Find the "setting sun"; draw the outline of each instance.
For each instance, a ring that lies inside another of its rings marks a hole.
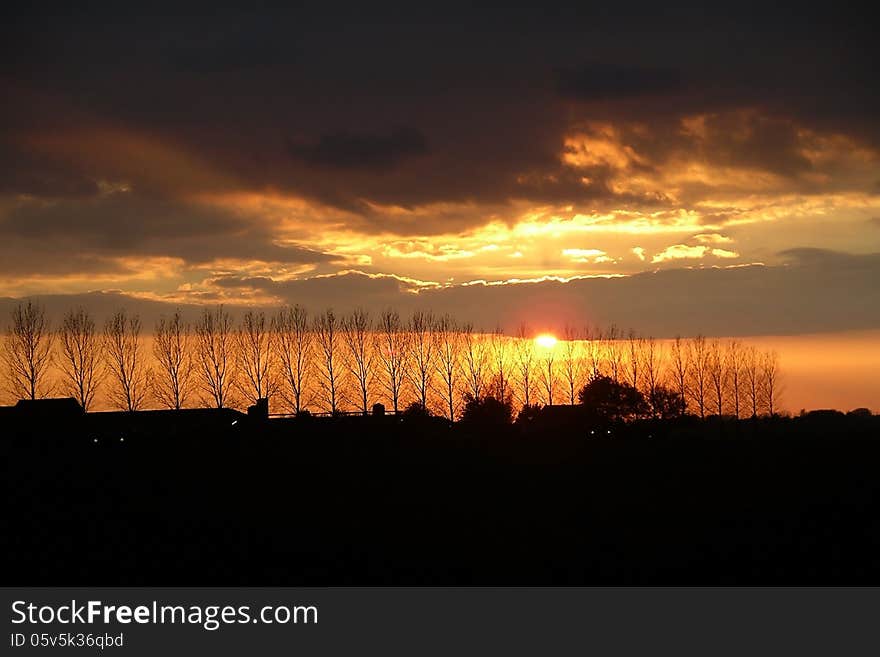
[[[557,342],[557,338],[550,334],[541,334],[535,337],[535,343],[539,346],[546,349],[551,349],[555,346]]]

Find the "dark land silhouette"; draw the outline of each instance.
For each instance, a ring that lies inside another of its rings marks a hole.
[[[599,418],[581,406],[534,407],[511,425],[495,400],[455,425],[413,409],[401,414],[273,419],[257,408],[249,415],[226,409],[83,413],[73,400],[36,400],[0,410],[4,450],[3,579],[8,585],[51,585],[683,584],[878,584],[880,527],[880,415],[823,411],[792,418],[772,417],[749,419],[683,417],[625,422]]]

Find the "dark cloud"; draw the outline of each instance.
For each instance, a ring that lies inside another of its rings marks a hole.
[[[17,91],[4,111],[34,129],[77,129],[86,118],[154,136],[207,160],[246,190],[279,189],[359,212],[358,199],[405,206],[447,202],[499,203],[532,195],[537,202],[590,203],[606,197],[609,204],[628,203],[600,185],[585,190],[560,179],[558,163],[563,138],[572,126],[588,120],[641,121],[655,134],[672,135],[682,114],[732,111],[748,106],[799,124],[848,133],[880,145],[880,100],[869,63],[874,37],[855,13],[826,9],[822,12],[691,6],[657,7],[649,3],[617,8],[521,7],[497,10],[428,4],[423,7],[323,9],[314,5],[271,10],[223,7],[207,13],[167,7],[107,7],[94,11],[68,6],[52,12],[17,8],[10,18],[4,85],[52,90],[54,101],[29,100]],[[705,151],[732,160],[750,159],[764,168],[789,175],[806,169],[783,125],[755,125],[754,139]],[[518,183],[543,174],[541,186]],[[664,138],[656,150],[675,146]]]
[[[277,244],[269,225],[223,209],[190,204],[172,200],[143,197],[131,192],[116,192],[84,202],[21,203],[0,217],[0,254],[4,254],[2,270],[7,273],[41,273],[52,252],[68,254],[63,260],[53,262],[53,269],[69,264],[72,272],[82,272],[75,267],[93,257],[96,266],[108,257],[144,256],[181,258],[186,264],[195,265],[225,258],[295,264],[314,264],[331,262],[333,257],[307,247]]]
[[[404,160],[416,156],[425,155],[428,151],[427,140],[421,132],[412,128],[398,128],[387,134],[357,134],[344,131],[331,134],[322,135],[316,143],[308,144],[289,143],[288,147],[292,156],[314,166],[343,169],[353,169],[382,170],[392,168]]]
[[[19,146],[0,139],[0,194],[20,194],[48,198],[84,199],[96,196],[100,190],[96,181],[69,164],[45,155],[31,152]]]
[[[648,67],[623,67],[606,64],[591,64],[580,68],[561,68],[556,71],[558,93],[564,98],[572,100],[590,101],[674,94],[682,91],[687,87],[680,71],[672,69]]]
[[[566,324],[619,324],[659,338],[700,333],[719,336],[789,334],[873,328],[880,325],[880,292],[874,282],[880,278],[880,254],[856,255],[813,249],[797,249],[785,253],[792,263],[781,266],[756,265],[726,268],[674,269],[617,278],[597,278],[500,285],[475,285],[428,289],[414,295],[417,285],[392,278],[373,278],[359,273],[284,282],[263,278],[222,281],[224,288],[247,287],[274,295],[285,302],[298,303],[317,311],[331,304],[340,312],[363,306],[376,311],[393,306],[407,312],[418,307],[452,315],[489,330],[497,325],[512,333],[522,322],[536,329],[561,331]]]
[[[791,334],[875,328],[880,324],[880,294],[875,283],[880,275],[880,253],[862,256],[813,250],[797,250],[790,253],[791,265],[774,267],[757,265],[731,268],[677,269],[610,279],[582,279],[564,283],[552,281],[490,286],[474,285],[424,290],[416,295],[417,284],[392,277],[377,277],[355,272],[340,275],[279,282],[265,277],[221,277],[214,281],[217,291],[254,290],[277,297],[280,303],[298,303],[317,313],[330,306],[342,313],[361,306],[377,313],[390,306],[406,313],[418,308],[449,314],[487,330],[499,325],[511,334],[523,323],[536,330],[561,330],[566,324],[607,326],[612,323],[660,338],[700,333],[717,336]],[[40,297],[55,318],[70,306],[85,305],[101,318],[120,306],[141,313],[149,325],[160,315],[180,306],[193,319],[203,310],[201,305],[140,299],[117,293],[93,293],[82,295],[54,295]],[[225,296],[207,291],[191,295],[197,304],[223,300]],[[0,298],[0,314],[5,315],[17,300]],[[231,303],[230,309],[236,313],[241,309]]]

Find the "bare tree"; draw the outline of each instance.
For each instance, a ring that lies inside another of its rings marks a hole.
[[[319,357],[318,362],[318,383],[323,393],[322,404],[327,411],[333,414],[338,412],[341,399],[341,385],[343,381],[343,370],[341,360],[341,348],[340,323],[332,309],[329,309],[316,318],[314,327],[317,343]]]
[[[374,353],[372,341],[372,321],[368,312],[362,309],[356,309],[343,321],[343,339],[348,350],[349,362],[349,369],[357,383],[361,410],[364,415],[368,414],[369,394],[374,375],[373,366]]]
[[[611,377],[614,381],[620,381],[623,368],[623,363],[624,347],[620,340],[621,335],[616,325],[612,324],[604,334],[605,349]]]
[[[500,326],[490,336],[490,348],[492,364],[494,365],[494,385],[495,389],[493,392],[499,400],[504,401],[510,397],[510,348],[508,339],[504,336]]]
[[[447,417],[452,422],[455,418],[455,405],[461,357],[462,335],[454,319],[447,314],[437,320],[434,334],[436,359],[435,363],[442,385],[440,395],[443,401]]]
[[[643,339],[632,330],[629,330],[627,338],[628,353],[627,364],[627,372],[628,382],[633,388],[640,389],[641,377],[640,377],[642,361]]]
[[[277,359],[281,366],[282,376],[285,386],[281,388],[281,394],[294,413],[299,414],[304,408],[305,386],[313,367],[314,341],[314,334],[310,329],[307,310],[297,305],[280,310],[271,323],[274,336],[273,344]]]
[[[673,341],[671,346],[672,376],[674,380],[674,386],[676,391],[685,402],[685,412],[686,410],[686,401],[689,395],[690,365],[690,351],[684,341],[680,336],[676,336]]]
[[[564,329],[563,356],[563,374],[567,385],[569,405],[575,405],[577,398],[577,394],[581,386],[582,363],[580,343],[580,336],[575,328],[570,326],[566,325]]]
[[[708,343],[708,348],[706,360],[708,377],[711,390],[711,401],[714,412],[721,418],[724,413],[724,398],[728,383],[728,375],[727,362],[723,348],[718,340],[713,340]]]
[[[761,380],[761,370],[760,355],[755,346],[749,345],[744,351],[742,356],[744,380],[747,401],[752,418],[758,417],[761,409],[761,397],[762,393]]]
[[[731,400],[733,405],[733,413],[736,418],[740,418],[741,414],[741,401],[744,373],[744,364],[742,360],[742,347],[740,342],[736,340],[732,340],[728,343],[725,356],[727,363],[729,387]]]
[[[655,416],[659,415],[656,402],[657,398],[658,389],[661,388],[664,376],[664,357],[663,346],[652,337],[649,337],[642,342],[642,350],[641,359],[643,366],[643,379],[645,382],[646,394]]]
[[[122,410],[133,411],[141,409],[147,396],[150,376],[142,352],[140,336],[142,326],[138,314],[129,315],[123,310],[119,310],[106,320],[103,335],[103,348],[111,383],[108,394],[113,404]]]
[[[251,404],[256,404],[259,399],[271,397],[278,390],[278,377],[275,357],[276,353],[273,347],[273,333],[263,311],[247,310],[243,316],[236,337],[239,377],[239,388],[245,400]]]
[[[231,405],[236,378],[235,332],[231,315],[220,305],[213,310],[205,309],[195,329],[198,361],[198,372],[201,384],[205,394],[205,402],[217,408],[223,408]]]
[[[158,364],[158,370],[152,381],[153,395],[161,404],[171,409],[179,409],[184,406],[193,390],[193,372],[194,366],[190,327],[184,322],[179,309],[169,318],[161,317],[155,327],[153,346],[154,358]]]
[[[49,321],[42,306],[29,299],[26,303],[19,302],[11,312],[11,324],[6,332],[3,357],[7,370],[9,392],[15,397],[21,399],[35,399],[48,396],[52,392],[46,376],[52,360],[51,356],[53,338]]]
[[[595,379],[602,375],[603,371],[603,336],[601,330],[597,327],[595,330],[588,326],[585,331],[585,336],[587,353],[587,357],[589,365],[589,379]]]
[[[691,340],[689,353],[690,371],[689,393],[702,419],[706,416],[706,398],[709,385],[709,349],[705,337],[698,335]]]
[[[515,358],[515,362],[518,378],[518,396],[523,406],[529,406],[532,402],[531,398],[534,385],[535,354],[534,341],[528,328],[524,325],[520,325],[517,332]]]
[[[761,360],[761,380],[762,398],[767,411],[768,415],[772,417],[778,412],[778,407],[779,397],[781,393],[780,376],[780,366],[778,353],[775,351],[768,351],[763,354]]]
[[[556,379],[554,364],[555,356],[555,346],[541,347],[543,354],[539,371],[539,379],[543,388],[546,405],[553,406],[553,394],[555,389]]]
[[[487,343],[483,335],[474,331],[472,324],[466,324],[462,332],[462,356],[465,379],[465,387],[469,395],[476,400],[482,399],[486,383],[485,379],[487,360]]]
[[[382,381],[395,413],[399,412],[401,390],[406,374],[407,346],[407,335],[402,326],[399,314],[394,310],[388,309],[381,314],[378,329],[376,336],[376,353],[383,372]]]
[[[408,341],[410,356],[406,372],[411,385],[416,394],[417,401],[423,408],[427,408],[432,373],[434,368],[433,359],[434,337],[434,319],[431,313],[416,310],[411,317],[408,327]]]
[[[84,410],[88,411],[92,404],[101,376],[100,366],[102,358],[100,337],[97,332],[94,320],[84,307],[66,312],[58,336],[61,349],[60,364],[62,375],[62,390],[77,400]]]

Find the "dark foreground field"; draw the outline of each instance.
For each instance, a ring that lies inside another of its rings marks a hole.
[[[402,422],[393,418],[222,423],[226,429],[181,436],[164,429],[131,430],[123,421],[98,426],[87,422],[37,434],[4,437],[3,581],[7,585],[58,585],[625,584],[880,584],[880,439],[875,418],[808,423],[804,420],[714,423],[691,420],[661,426],[644,426],[588,439],[589,431],[448,428],[443,422]]]

